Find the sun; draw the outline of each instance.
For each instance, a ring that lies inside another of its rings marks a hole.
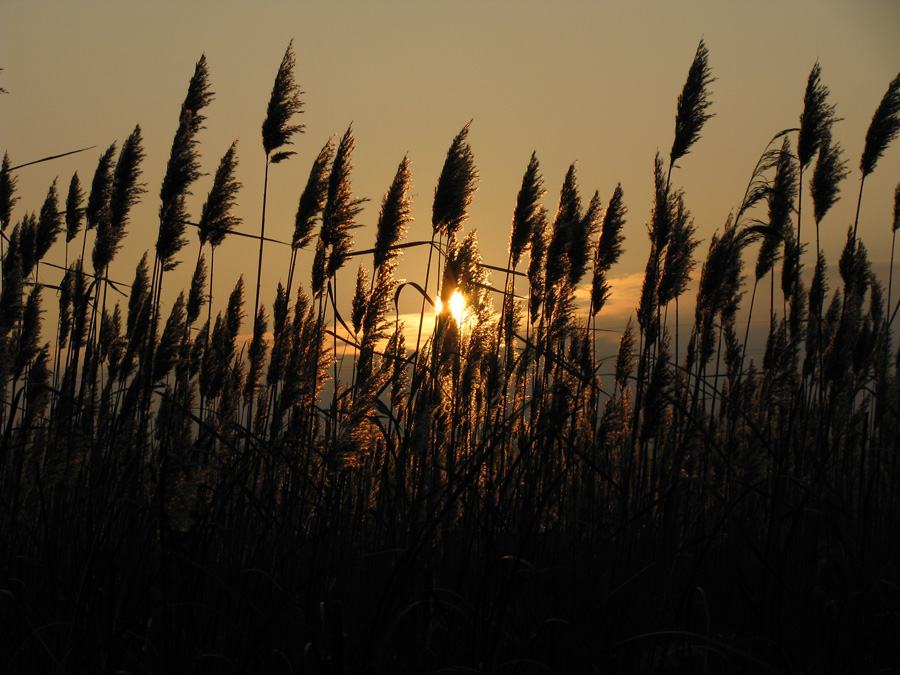
[[[465,299],[458,289],[451,296],[449,300],[449,310],[452,317],[456,320],[457,324],[462,325],[465,313],[466,305]],[[443,303],[439,295],[435,302],[436,313],[441,314],[443,310]]]

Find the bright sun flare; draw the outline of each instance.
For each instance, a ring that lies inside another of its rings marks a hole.
[[[465,308],[465,298],[457,289],[451,296],[449,302],[449,309],[452,316],[458,324],[462,324]],[[436,313],[439,314],[443,311],[443,304],[440,296],[438,296],[435,303]]]

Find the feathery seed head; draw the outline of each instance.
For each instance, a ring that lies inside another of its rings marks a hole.
[[[188,219],[186,198],[190,194],[190,187],[201,175],[196,135],[203,127],[206,117],[200,113],[213,99],[213,93],[209,91],[208,70],[204,54],[196,65],[181,112],[160,192],[160,225],[156,247],[157,253],[166,271],[178,266],[174,258],[187,242],[184,237],[185,223]]]
[[[701,38],[684,87],[678,98],[676,120],[675,137],[670,155],[670,165],[674,165],[679,159],[688,153],[691,147],[699,138],[702,127],[714,114],[706,112],[711,104],[709,87],[715,80],[708,65],[708,49]]]
[[[665,260],[657,291],[659,303],[662,307],[685,292],[696,263],[692,255],[699,242],[693,238],[696,230],[690,213],[684,205],[682,192],[678,191],[670,195],[670,199],[673,203],[672,224],[665,255]]]
[[[267,322],[264,308],[262,304],[258,309],[254,324],[253,338],[250,342],[247,354],[248,354],[249,369],[244,383],[243,396],[245,404],[249,404],[253,395],[257,390],[261,376],[267,348],[264,336],[267,328]]]
[[[434,195],[432,222],[434,232],[440,235],[450,235],[455,233],[462,227],[462,223],[468,218],[467,209],[474,195],[478,174],[474,164],[474,156],[467,140],[471,120],[463,128],[451,143]]]
[[[275,150],[286,145],[292,145],[291,137],[298,133],[303,133],[305,127],[301,124],[290,124],[291,118],[296,114],[302,113],[303,104],[300,97],[304,93],[296,82],[294,76],[295,58],[292,48],[292,39],[285,52],[277,73],[267,110],[267,114],[262,126],[263,147],[267,157]],[[273,162],[280,161],[289,155],[284,154]]]
[[[799,280],[802,268],[801,263],[801,259],[802,251],[806,248],[805,244],[801,246],[798,242],[793,228],[789,228],[786,232],[786,237],[784,241],[784,248],[782,268],[781,287],[785,300],[789,300],[795,297],[799,290]]]
[[[530,240],[530,258],[528,272],[527,271],[530,289],[529,304],[529,311],[532,322],[537,320],[538,310],[543,300],[543,293],[545,278],[545,266],[548,242],[547,237],[548,223],[545,210],[541,206]]]
[[[17,182],[17,178],[12,175],[10,169],[11,163],[9,159],[8,153],[5,153],[2,162],[2,168],[0,168],[0,231],[4,231],[9,224],[13,208],[18,199],[15,195],[15,190]]]
[[[27,367],[37,355],[39,350],[41,320],[40,295],[42,288],[41,284],[34,284],[25,304],[18,339],[18,347],[13,365],[13,379],[19,379]]]
[[[860,304],[871,280],[871,266],[868,260],[867,251],[863,243],[854,235],[852,225],[848,230],[847,240],[839,261],[839,269],[844,285],[845,296],[848,300],[852,298]]]
[[[62,220],[59,210],[55,178],[49,189],[41,209],[36,230],[35,245],[35,257],[37,261],[42,260],[62,230]]]
[[[229,336],[233,339],[238,333],[241,322],[244,316],[243,310],[244,294],[244,288],[243,275],[241,275],[229,297],[226,314],[225,323]]]
[[[175,300],[156,349],[155,357],[153,363],[153,383],[159,382],[167,375],[176,361],[180,344],[184,334],[185,308],[185,298],[182,290]]]
[[[633,322],[630,316],[625,330],[620,340],[615,363],[615,380],[620,389],[624,389],[635,365],[636,358],[634,353],[635,339]]]
[[[596,190],[582,218],[575,221],[573,229],[573,236],[568,253],[570,263],[569,276],[569,282],[572,287],[576,287],[582,278],[587,268],[593,237],[600,229],[603,206],[598,193]]]
[[[19,256],[21,261],[23,276],[27,278],[32,272],[37,261],[36,255],[37,231],[38,220],[33,212],[25,214],[21,224],[19,249]],[[10,242],[10,249],[12,249],[12,242]]]
[[[113,179],[113,158],[117,145],[113,143],[101,156],[94,174],[85,212],[88,230],[97,228],[98,224],[109,218],[109,202]]]
[[[596,251],[595,263],[597,268],[605,272],[609,270],[618,260],[623,251],[623,243],[625,239],[623,232],[627,210],[623,202],[623,191],[620,184],[618,184],[606,210],[603,221]]]
[[[140,127],[136,127],[123,144],[114,170],[109,200],[109,217],[98,222],[95,244],[92,259],[95,271],[99,274],[104,270],[121,246],[131,209],[138,201],[141,194],[145,191],[143,185],[137,182],[141,174],[140,163],[145,156],[142,146],[142,137]]]
[[[571,269],[570,250],[572,249],[577,226],[582,217],[581,203],[576,180],[575,164],[571,164],[567,172],[560,193],[558,209],[553,224],[552,232],[547,251],[545,288],[550,289],[560,281],[569,278]]]
[[[869,288],[870,290],[870,299],[869,312],[874,326],[880,327],[885,316],[884,291],[883,286],[873,272],[870,276]]]
[[[317,215],[323,210],[328,191],[329,179],[328,167],[335,149],[330,137],[319,153],[312,166],[306,186],[299,200],[298,208],[295,220],[295,228],[292,243],[293,248],[298,249],[306,248],[312,238]]]
[[[895,189],[894,202],[893,223],[892,227],[892,231],[895,232],[900,228],[900,183],[899,181]]]
[[[654,182],[655,186],[654,203],[650,232],[651,239],[658,252],[664,250],[667,244],[672,219],[671,206],[666,178],[663,169],[663,161],[661,155],[657,152],[654,164]]]
[[[65,348],[72,322],[72,306],[73,276],[72,267],[66,269],[60,282],[59,287],[59,348]]]
[[[817,60],[809,76],[804,99],[804,109],[800,119],[800,126],[797,144],[797,153],[800,164],[801,170],[808,166],[821,144],[829,138],[831,126],[836,120],[835,115],[835,106],[826,103],[830,91],[821,81],[821,66]]]
[[[366,305],[368,300],[369,286],[370,285],[368,272],[360,262],[357,273],[355,291],[352,301],[351,322],[353,328],[354,334],[358,334],[362,326],[363,317],[366,311]]]
[[[522,181],[522,185],[517,198],[513,219],[510,249],[513,270],[517,267],[521,257],[530,244],[533,232],[543,214],[543,208],[540,201],[546,192],[543,186],[543,178],[540,173],[536,153],[533,152]]]
[[[873,172],[878,161],[890,143],[900,132],[900,73],[890,84],[881,102],[875,112],[867,132],[865,146],[860,163],[860,168],[864,177]]]
[[[276,336],[281,334],[286,327],[289,314],[289,301],[288,290],[279,282],[276,291],[276,297],[273,303],[273,332]]]
[[[126,323],[126,335],[130,337],[133,333],[141,308],[149,292],[149,270],[148,265],[147,254],[145,251],[136,268],[134,280],[131,287],[128,306],[128,313]]]
[[[810,188],[814,206],[814,217],[817,224],[821,222],[827,212],[839,198],[839,184],[849,173],[846,160],[841,159],[842,149],[839,143],[831,144],[830,139],[826,139],[820,146],[818,158],[810,183]]]
[[[208,241],[213,248],[217,247],[224,239],[227,234],[238,227],[242,219],[232,213],[236,200],[237,194],[243,184],[235,178],[235,173],[238,163],[235,140],[221,159],[214,178],[213,184],[206,201],[202,208],[198,231],[201,246]]]
[[[199,317],[200,312],[206,301],[204,290],[206,286],[207,274],[207,269],[205,261],[205,256],[201,255],[198,260],[192,277],[190,289],[186,306],[187,324],[189,326],[193,325]]]
[[[317,242],[315,255],[311,271],[311,288],[313,296],[317,298],[321,296],[325,289],[326,271],[326,248],[323,240],[321,236]]]
[[[767,195],[769,218],[769,226],[778,233],[784,232],[790,224],[790,220],[798,190],[798,183],[796,162],[791,150],[789,138],[785,135],[775,166],[776,172],[770,190]]]
[[[821,312],[824,304],[824,300],[828,292],[828,288],[826,276],[827,268],[827,263],[823,253],[819,252],[815,269],[809,292],[809,308],[810,316],[821,317]]]
[[[351,231],[360,226],[354,220],[361,211],[365,198],[353,198],[350,180],[350,174],[353,167],[352,154],[355,144],[352,127],[348,127],[338,146],[331,172],[326,203],[323,210],[321,236],[324,244],[329,247],[326,269],[326,277],[330,278],[342,267],[348,256],[353,244]]]
[[[66,243],[72,241],[80,231],[84,214],[82,206],[85,195],[80,186],[80,180],[76,171],[71,179],[66,201],[65,224],[66,222]]]
[[[659,277],[659,269],[656,263],[657,254],[655,245],[651,243],[651,249],[645,269],[637,315],[638,324],[646,339],[652,342],[656,338],[658,326],[657,316],[658,296],[657,292]],[[699,299],[698,301],[698,312],[699,310]]]
[[[411,200],[409,193],[411,186],[411,174],[410,161],[408,157],[404,157],[399,166],[392,183],[382,202],[376,229],[376,239],[373,257],[373,265],[374,269],[380,269],[386,261],[395,257],[397,253],[391,249],[405,234],[407,225],[411,220]]]
[[[21,253],[21,225],[17,224],[13,227],[5,257],[2,262],[2,277],[3,283],[0,289],[0,346],[21,316],[22,308],[22,296],[24,277]]]
[[[791,228],[791,216],[798,189],[798,184],[796,164],[792,154],[789,139],[785,136],[775,164],[776,172],[773,180],[765,194],[768,203],[769,231],[763,238],[756,264],[755,277],[758,281],[771,271],[778,259],[781,245],[785,232]]]

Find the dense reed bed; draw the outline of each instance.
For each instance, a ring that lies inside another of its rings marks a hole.
[[[4,672],[887,672],[900,662],[900,481],[899,354],[892,332],[898,301],[871,271],[861,227],[850,227],[840,261],[819,254],[819,227],[854,169],[831,132],[836,113],[817,63],[807,83],[799,127],[777,133],[750,174],[744,200],[702,249],[688,205],[693,198],[678,187],[678,163],[689,162],[712,111],[709,54],[701,41],[679,98],[672,151],[656,158],[649,255],[639,304],[623,332],[615,361],[598,356],[597,323],[611,292],[609,278],[624,248],[627,207],[621,185],[605,200],[583,197],[573,165],[551,197],[534,154],[514,204],[506,268],[484,265],[474,232],[463,232],[478,175],[466,125],[452,141],[434,194],[431,238],[409,241],[411,166],[404,157],[379,206],[375,244],[362,250],[353,238],[365,200],[352,193],[353,131],[324,143],[300,195],[285,280],[267,306],[258,279],[267,250],[263,197],[255,300],[249,313],[243,275],[225,302],[210,298],[217,246],[242,224],[232,211],[240,195],[237,143],[223,155],[201,214],[189,214],[186,199],[201,170],[197,140],[212,96],[205,57],[190,80],[160,194],[156,249],[139,260],[130,287],[108,278],[109,264],[124,251],[132,206],[145,197],[141,127],[102,154],[92,180],[50,187],[43,207],[13,223],[17,167],[5,156],[0,177],[0,223],[3,232],[0,349],[0,656]],[[303,106],[290,46],[278,71],[262,132],[266,166],[290,160]],[[859,166],[859,193],[900,128],[900,75],[875,111]],[[192,256],[193,233],[199,234],[193,279],[163,317],[160,300],[167,272]],[[430,253],[421,278],[402,282],[394,274],[405,249],[422,244]],[[768,313],[768,336],[760,362],[747,357],[750,316]],[[679,306],[692,278],[699,278],[692,329],[679,332]],[[416,326],[400,321],[398,298],[422,302]],[[39,264],[51,248],[66,245],[66,270]],[[900,228],[900,185],[893,212],[878,216],[894,233]],[[298,252],[309,247],[315,255],[311,271],[297,267]],[[356,290],[348,307],[339,302],[338,282]],[[827,288],[828,264],[839,268],[841,284]]]

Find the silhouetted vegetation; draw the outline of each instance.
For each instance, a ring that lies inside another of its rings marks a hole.
[[[567,171],[551,218],[537,154],[531,156],[513,207],[507,266],[484,265],[474,232],[462,232],[479,178],[466,124],[453,140],[434,193],[431,239],[409,241],[412,169],[405,156],[380,204],[373,249],[353,250],[365,200],[352,192],[354,132],[323,144],[299,198],[288,269],[268,309],[260,303],[266,196],[262,208],[255,302],[246,313],[244,276],[215,308],[211,295],[216,248],[242,224],[233,211],[240,192],[237,143],[223,155],[196,224],[185,201],[201,171],[198,136],[211,95],[206,59],[201,57],[190,82],[160,193],[159,231],[152,262],[144,253],[129,287],[108,278],[109,264],[123,249],[133,207],[143,195],[141,128],[100,156],[87,196],[74,174],[63,206],[54,181],[40,210],[13,221],[18,169],[5,155],[0,173],[0,224],[3,238],[0,313],[0,657],[4,672],[747,672],[888,672],[900,662],[900,417],[900,355],[891,330],[898,308],[872,271],[858,222],[849,228],[833,291],[817,234],[850,171],[834,136],[835,110],[817,62],[809,77],[798,127],[778,132],[752,169],[743,201],[709,240],[704,260],[675,162],[689,162],[711,113],[713,76],[702,40],[679,98],[670,161],[655,157],[648,259],[638,307],[624,329],[615,359],[601,359],[596,330],[626,237],[626,195],[621,186],[583,200],[574,165]],[[262,131],[266,169],[288,158],[302,107],[290,45],[280,65]],[[860,164],[860,190],[900,128],[900,75],[875,111]],[[164,274],[179,264],[195,230],[199,236],[192,282],[160,316]],[[768,281],[768,334],[761,362],[746,358],[750,316]],[[400,281],[394,273],[406,247],[430,248],[422,280]],[[679,304],[694,277],[699,279],[692,330],[678,334]],[[809,189],[816,232],[815,256],[802,235],[802,196]],[[408,295],[422,301],[417,326],[403,323],[397,303]],[[755,259],[746,329],[738,315],[745,296],[745,261]],[[65,233],[66,270],[40,264]],[[309,280],[297,281],[297,253],[315,246]],[[900,184],[893,213],[883,214],[885,227],[900,228]],[[338,277],[356,290],[347,308],[339,303]],[[59,303],[50,325],[43,303]],[[345,265],[358,258],[355,286]],[[114,305],[111,285],[129,296]],[[342,352],[353,367],[337,369]]]

